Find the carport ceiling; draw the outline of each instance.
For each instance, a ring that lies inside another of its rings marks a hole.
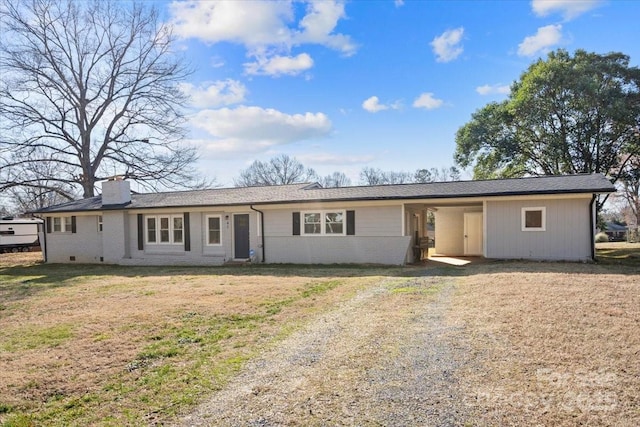
[[[415,210],[436,209],[442,207],[481,207],[483,206],[482,202],[454,202],[448,203],[440,200],[437,204],[431,203],[411,203],[405,205],[405,209]]]

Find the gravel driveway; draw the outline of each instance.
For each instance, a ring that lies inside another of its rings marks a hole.
[[[408,279],[386,279],[366,289],[330,312],[322,314],[274,348],[251,362],[225,387],[180,422],[184,426],[220,425],[229,426],[310,426],[358,425],[413,426],[420,425],[449,426],[465,424],[466,418],[457,386],[456,369],[467,362],[462,331],[447,326],[443,320],[454,289],[454,278],[420,277]]]

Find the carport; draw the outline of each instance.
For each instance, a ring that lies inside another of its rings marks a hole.
[[[411,249],[407,255],[407,262],[416,262],[426,258],[425,243],[429,240],[435,239],[435,245],[428,255],[433,256],[464,257],[475,256],[484,256],[484,210],[482,201],[449,201],[438,200],[431,202],[413,203],[405,204],[405,235],[411,236]],[[434,229],[431,233],[428,228],[427,219],[430,212],[435,216]]]

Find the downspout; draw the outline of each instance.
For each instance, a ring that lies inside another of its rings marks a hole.
[[[42,224],[42,231],[43,241],[41,244],[41,251],[43,247],[44,248],[43,253],[43,263],[47,263],[48,256],[47,258],[48,247],[46,237],[47,235],[46,220],[42,218],[44,222]]]
[[[591,244],[591,257],[592,261],[596,261],[595,248],[595,225],[594,221],[595,213],[593,208],[596,200],[596,196],[597,195],[593,194],[589,207],[590,229],[589,231]]]
[[[260,214],[260,220],[261,238],[262,254],[262,258],[261,263],[265,263],[266,257],[265,239],[264,218],[264,214],[263,212],[259,210],[254,208],[253,205],[250,205],[250,209]]]

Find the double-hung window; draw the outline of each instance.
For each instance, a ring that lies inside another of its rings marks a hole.
[[[304,219],[304,227],[303,234],[321,234],[322,230],[322,223],[321,225],[322,214],[319,212],[312,213],[304,213],[303,217]]]
[[[324,212],[325,230],[325,234],[336,234],[340,235],[344,234],[344,212]]]
[[[72,216],[66,217],[52,217],[52,231],[54,232],[71,233],[73,228],[72,223]]]
[[[158,215],[154,216],[146,216],[146,242],[150,244],[182,244],[184,240],[184,224],[182,215]]]
[[[172,226],[173,239],[172,243],[183,243],[183,217],[181,216],[174,216],[173,218],[172,216],[173,228]]]
[[[221,216],[206,216],[207,232],[207,242],[206,242],[208,246],[218,246],[222,244],[221,239]]]
[[[303,226],[302,235],[345,235],[345,211],[318,211],[316,212],[303,212]]]

